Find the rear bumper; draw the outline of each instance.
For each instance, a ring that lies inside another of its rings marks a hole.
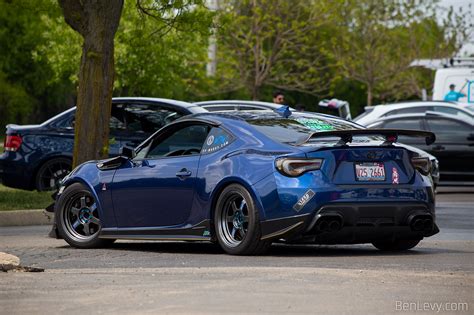
[[[12,159],[8,157],[6,153],[0,154],[0,182],[4,185],[8,187],[23,189],[32,189],[31,185],[32,181],[32,174],[25,175],[25,170],[27,169],[27,165],[21,161],[12,160]]]
[[[364,203],[358,204],[336,203],[325,205],[317,209],[313,213],[265,221],[261,221],[262,239],[284,239],[288,241],[309,243],[328,244],[344,244],[371,243],[375,241],[395,239],[421,239],[438,233],[440,229],[436,226],[434,209],[423,203]],[[334,218],[341,225],[336,229],[322,230],[317,222],[322,218]],[[413,222],[418,218],[425,220],[431,220],[432,225],[416,230]]]

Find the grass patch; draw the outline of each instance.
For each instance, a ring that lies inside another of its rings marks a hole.
[[[51,197],[52,192],[47,192],[29,191],[9,188],[4,186],[0,184],[0,211],[11,210],[41,209],[43,209],[53,202],[53,200]]]

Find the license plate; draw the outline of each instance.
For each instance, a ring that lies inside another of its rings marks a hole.
[[[356,177],[357,181],[385,181],[385,171],[383,163],[371,162],[366,162],[364,163],[355,163],[355,169]]]

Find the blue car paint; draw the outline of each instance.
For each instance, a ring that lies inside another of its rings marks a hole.
[[[380,147],[380,142],[374,141],[369,144],[357,144],[342,147],[321,142],[313,146],[294,146],[280,143],[271,139],[252,127],[246,121],[228,115],[206,114],[196,116],[211,119],[234,136],[234,141],[217,151],[200,155],[171,157],[152,160],[137,160],[133,163],[129,161],[116,170],[99,170],[94,162],[85,163],[72,172],[64,182],[65,187],[74,182],[84,182],[93,192],[98,201],[99,213],[104,231],[170,229],[192,228],[204,221],[212,221],[215,203],[222,189],[232,183],[239,183],[249,191],[256,203],[262,223],[289,218],[305,218],[306,227],[310,228],[308,219],[316,214],[318,210],[327,205],[350,204],[368,204],[383,208],[384,205],[401,204],[421,206],[434,217],[434,195],[430,180],[413,169],[409,161],[412,152],[406,150],[401,146]],[[368,150],[376,152],[376,159],[386,163],[386,181],[360,184],[354,180],[353,162],[361,161]],[[293,178],[280,174],[275,167],[275,158],[280,156],[324,158],[321,170],[308,172]],[[294,205],[311,189],[315,194],[300,210],[296,211]],[[176,178],[175,173],[184,167],[191,168],[192,176],[184,181]],[[399,184],[393,184],[390,169],[395,166],[399,173]],[[168,125],[156,133],[160,133],[172,125]],[[164,200],[166,204],[164,210],[160,206]]]

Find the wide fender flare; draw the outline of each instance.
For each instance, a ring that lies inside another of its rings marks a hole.
[[[62,185],[66,188],[71,185],[75,183],[79,183],[82,184],[87,187],[88,190],[90,191],[94,198],[97,205],[97,208],[99,213],[99,217],[103,217],[105,214],[103,213],[102,206],[100,202],[100,200],[94,188],[88,181],[83,178],[79,176],[75,176],[75,177],[67,179]],[[58,203],[56,201],[55,206],[55,214],[58,206]],[[60,196],[56,197],[60,199]]]
[[[211,220],[213,220],[213,216],[215,212],[215,206],[219,197],[220,192],[226,187],[232,184],[240,184],[250,193],[259,212],[260,221],[265,220],[265,213],[263,205],[261,199],[256,192],[256,191],[252,184],[239,177],[230,176],[224,178],[216,185],[211,194],[210,199],[212,201],[211,204],[209,216]]]

